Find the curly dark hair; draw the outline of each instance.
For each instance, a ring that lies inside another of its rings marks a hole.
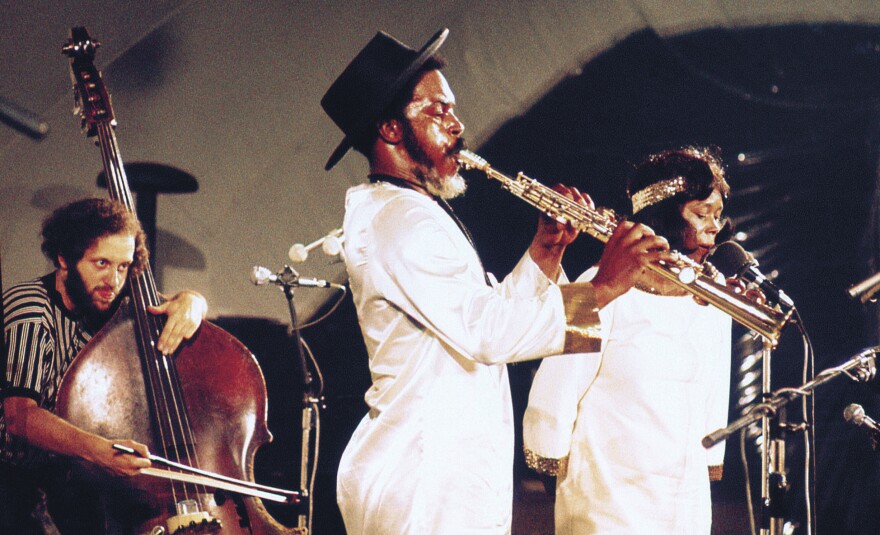
[[[126,233],[135,236],[135,252],[130,271],[135,274],[139,274],[147,264],[149,255],[146,245],[146,236],[136,216],[121,203],[110,199],[86,198],[60,207],[44,220],[42,230],[43,241],[41,247],[44,255],[52,261],[56,267],[60,267],[59,256],[70,265],[75,265],[81,260],[87,249],[103,236]]]
[[[661,181],[682,177],[685,181],[685,189],[666,199],[646,207],[631,215],[630,220],[644,224],[650,227],[658,234],[667,238],[672,248],[678,249],[682,247],[686,228],[686,224],[681,214],[682,207],[688,202],[694,200],[706,200],[714,189],[718,189],[726,204],[730,189],[726,180],[718,149],[713,147],[701,147],[687,146],[677,149],[664,151],[651,155],[636,167],[627,184],[627,193],[629,197],[651,185]],[[732,232],[730,221],[726,219],[717,241],[721,241]]]

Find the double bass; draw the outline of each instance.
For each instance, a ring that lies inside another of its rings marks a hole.
[[[79,427],[105,437],[126,437],[145,444],[171,469],[150,468],[135,477],[111,477],[83,466],[81,470],[100,484],[106,529],[110,533],[141,535],[216,533],[223,535],[254,534],[284,535],[305,534],[300,528],[287,528],[271,517],[258,496],[282,496],[278,501],[298,502],[298,493],[253,484],[253,458],[258,448],[272,439],[266,424],[267,400],[265,381],[256,359],[242,343],[206,320],[191,339],[183,342],[174,355],[164,356],[154,348],[164,324],[164,316],[151,315],[146,308],[161,301],[148,263],[140,274],[129,273],[128,286],[129,298],[72,362],[59,387],[55,413]],[[132,197],[114,132],[115,120],[108,93],[93,61],[97,44],[83,27],[71,29],[71,38],[62,51],[69,56],[79,112],[88,137],[97,137],[110,196],[134,211]]]

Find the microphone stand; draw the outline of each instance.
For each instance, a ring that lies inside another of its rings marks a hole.
[[[302,372],[303,383],[302,436],[300,472],[300,497],[308,497],[308,513],[298,514],[298,526],[293,533],[297,535],[308,535],[310,531],[314,500],[312,494],[318,458],[320,435],[320,410],[323,400],[322,396],[323,384],[316,361],[312,360],[318,376],[316,385],[306,358],[306,345],[301,335],[300,328],[297,318],[294,295],[294,288],[299,286],[319,288],[336,288],[345,292],[345,287],[322,280],[300,277],[298,273],[287,264],[282,271],[273,274],[269,269],[261,266],[254,266],[250,281],[259,286],[271,283],[277,285],[285,294],[291,319],[291,326],[296,340],[296,351]],[[314,455],[311,455],[311,434],[313,426],[315,430],[315,440]],[[312,477],[309,479],[309,463],[312,459]]]
[[[784,534],[785,512],[784,497],[788,487],[785,459],[786,447],[785,443],[787,426],[785,406],[781,406],[773,419],[769,411],[763,411],[761,418],[762,424],[762,443],[761,512],[761,535],[780,535]],[[773,346],[769,339],[763,337],[762,362],[762,399],[766,402],[771,400],[771,355]]]
[[[724,440],[737,431],[761,419],[763,427],[762,433],[764,440],[762,459],[762,535],[782,535],[784,526],[781,500],[788,485],[784,472],[785,431],[793,428],[785,422],[785,406],[790,402],[801,397],[809,395],[819,386],[844,373],[856,382],[867,382],[876,375],[876,356],[880,351],[880,345],[862,351],[842,365],[822,371],[811,380],[796,388],[783,388],[773,393],[764,394],[763,402],[755,406],[747,413],[725,427],[712,432],[702,439],[702,445],[707,449]],[[770,347],[765,339],[764,354],[764,388],[769,391],[768,358]],[[771,434],[771,421],[774,417],[776,421]]]
[[[288,304],[292,328],[295,338],[297,353],[303,375],[302,424],[301,458],[300,465],[300,488],[308,496],[309,504],[308,514],[301,513],[298,517],[297,529],[300,535],[308,535],[310,527],[312,497],[309,487],[308,475],[311,446],[311,433],[313,414],[318,411],[321,399],[314,390],[314,379],[309,369],[305,354],[304,345],[299,326],[295,307],[294,292],[295,284],[285,282],[281,285]]]

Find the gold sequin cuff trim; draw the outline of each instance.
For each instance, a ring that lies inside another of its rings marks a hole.
[[[542,457],[528,448],[524,448],[525,458],[528,467],[542,474],[564,478],[567,473],[568,461],[568,456],[558,459]]]
[[[713,465],[708,467],[710,481],[719,481],[722,479],[723,471],[723,465]]]
[[[633,214],[635,214],[644,208],[651,206],[671,197],[680,192],[684,191],[686,188],[685,178],[681,177],[676,177],[652,184],[632,195],[631,200],[633,207]]]
[[[601,349],[601,337],[600,322],[594,287],[589,283],[573,283],[558,286],[561,291],[565,310],[566,322],[564,349],[564,353],[575,353],[596,352]]]

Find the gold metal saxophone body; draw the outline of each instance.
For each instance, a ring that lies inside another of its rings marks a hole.
[[[650,269],[690,293],[696,298],[719,309],[746,327],[757,332],[775,346],[782,330],[787,323],[792,311],[783,311],[751,299],[728,286],[715,268],[708,263],[701,264],[678,252],[672,251],[676,259],[674,263],[663,262],[650,264]],[[606,208],[592,208],[579,204],[550,188],[520,173],[513,179],[492,168],[483,158],[468,150],[462,150],[457,157],[463,168],[480,170],[489,177],[499,181],[503,188],[536,207],[548,216],[561,223],[569,224],[605,243],[609,240],[620,220],[613,210]]]

